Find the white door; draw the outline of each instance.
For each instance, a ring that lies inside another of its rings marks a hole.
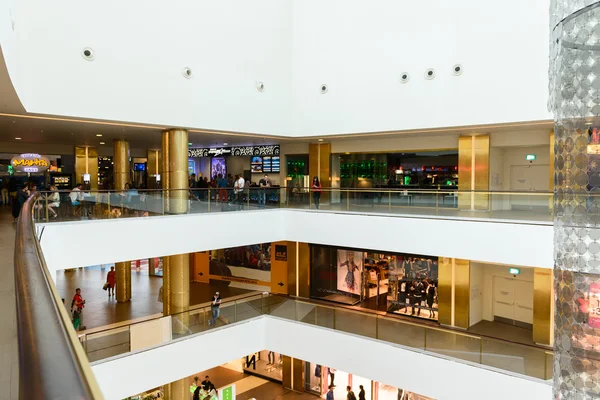
[[[520,194],[515,192],[544,191],[549,191],[549,165],[511,165],[511,171],[510,190],[514,192],[510,197],[511,209],[516,210],[532,210],[542,208],[547,208],[550,200],[550,196],[534,195],[526,193]]]
[[[515,288],[515,320],[518,321],[533,324],[533,282],[514,280]]]
[[[515,320],[515,295],[514,291],[515,287],[513,280],[511,279],[500,277],[494,277],[494,302],[493,306],[494,316],[496,316],[511,320]]]

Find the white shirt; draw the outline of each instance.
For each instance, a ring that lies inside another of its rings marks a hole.
[[[76,187],[72,189],[73,190],[69,193],[69,197],[71,201],[71,202],[80,201],[82,198],[81,194],[81,190],[78,188]]]
[[[234,189],[236,189],[236,193],[238,193],[242,192],[244,188],[245,182],[244,178],[240,177],[236,182],[234,185]]]

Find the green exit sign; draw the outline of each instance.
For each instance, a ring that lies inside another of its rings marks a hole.
[[[536,155],[534,154],[527,154],[526,156],[526,160],[528,161],[532,161],[536,160]]]
[[[520,269],[516,268],[509,268],[509,273],[512,275],[516,275],[520,274]]]

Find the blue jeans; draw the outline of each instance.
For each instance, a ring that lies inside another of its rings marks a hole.
[[[211,307],[212,317],[211,321],[210,319],[209,321],[209,325],[214,324],[216,327],[216,322],[219,317],[220,313],[220,307]]]
[[[258,192],[258,198],[259,196],[258,203],[263,207],[265,207],[266,203],[266,192],[263,190],[262,190]]]

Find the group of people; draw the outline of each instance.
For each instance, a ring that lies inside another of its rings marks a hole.
[[[399,282],[398,289],[398,302],[400,307],[399,310],[403,310],[407,309],[407,299],[408,301],[408,305],[411,305],[411,315],[415,315],[420,316],[421,308],[426,308],[429,312],[429,318],[435,318],[435,311],[433,307],[437,293],[437,282],[428,278],[416,280],[403,279]]]
[[[346,398],[346,400],[357,400],[357,398],[354,392],[353,391],[351,386],[347,386],[346,389],[347,393]],[[326,395],[326,400],[334,400],[334,393],[333,391],[335,387],[335,385],[331,385],[327,388],[329,389]],[[359,393],[358,400],[366,400],[365,390],[363,386],[364,385],[359,385]]]
[[[272,182],[267,173],[259,180],[258,184],[245,180],[241,174],[237,174],[233,176],[229,173],[226,178],[222,173],[217,174],[210,180],[206,177],[197,178],[195,173],[191,173],[188,182],[188,187],[190,191],[190,198],[196,200],[207,201],[209,194],[208,189],[216,189],[215,201],[223,203],[228,203],[234,205],[236,209],[242,210],[245,202],[250,194],[250,188],[256,188],[267,189],[272,187]],[[267,202],[267,190],[257,190],[259,207],[264,208]]]

